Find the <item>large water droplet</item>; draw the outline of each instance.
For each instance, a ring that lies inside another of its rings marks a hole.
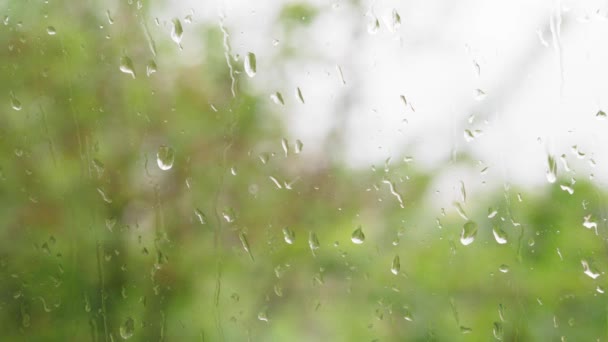
[[[52,26],[48,26],[47,29],[47,34],[52,36],[55,35],[56,35],[56,29]]]
[[[244,60],[244,67],[246,74],[250,77],[254,77],[257,71],[256,55],[252,52],[248,52]]]
[[[356,244],[362,244],[365,240],[365,236],[362,230],[362,229],[360,225],[358,228],[354,230],[351,236],[351,241]]]
[[[128,339],[132,337],[134,333],[135,326],[134,321],[131,317],[128,317],[125,322],[121,325],[119,330],[120,336],[124,339]]]
[[[162,170],[169,170],[173,167],[174,161],[174,153],[175,155],[173,148],[166,146],[163,145],[159,147],[157,154],[157,163],[158,167]]]
[[[474,242],[475,239],[477,234],[478,228],[477,224],[473,221],[469,221],[464,224],[461,234],[460,240],[461,244],[466,246],[469,245]]]
[[[120,71],[126,74],[130,74],[134,79],[136,76],[136,72],[135,74],[133,63],[129,56],[122,56],[120,60],[120,65],[119,67]]]
[[[291,245],[292,244],[295,242],[295,234],[290,228],[286,227],[282,229],[284,240],[286,243]]]
[[[171,34],[171,38],[181,49],[181,42],[183,35],[183,28],[181,23],[179,19],[175,17],[172,21],[173,26],[172,27]]]
[[[551,183],[555,183],[557,179],[557,164],[554,157],[550,155],[548,157],[548,169],[546,173],[546,177],[548,182]]]
[[[398,275],[400,271],[401,266],[400,265],[400,259],[398,255],[394,257],[394,258],[391,265],[391,273],[395,274],[393,275]]]
[[[503,265],[500,265],[499,270],[501,273],[508,273],[509,271],[509,266],[505,264],[501,264]]]
[[[494,226],[493,230],[493,234],[495,239],[498,244],[505,244],[508,242],[508,238],[506,232],[499,227],[498,226]]]

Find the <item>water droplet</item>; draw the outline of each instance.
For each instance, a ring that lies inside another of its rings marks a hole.
[[[106,11],[106,16],[108,20],[109,24],[113,24],[114,22],[113,17],[112,19],[111,14],[109,10]]]
[[[201,224],[203,225],[207,223],[207,219],[206,216],[200,209],[196,208],[194,211],[195,215],[200,223]]]
[[[85,293],[84,297],[85,305],[84,310],[85,308],[85,312],[89,312],[91,311],[91,307],[89,299],[87,295]]]
[[[108,218],[110,219],[106,219],[105,222],[106,227],[111,233],[113,230],[114,226],[115,226],[117,221],[116,218]]]
[[[296,95],[300,102],[303,104],[305,103],[301,89],[298,86],[296,89]]]
[[[468,216],[462,207],[461,203],[455,202],[454,205],[457,211],[457,212],[463,219],[468,220],[469,220]]]
[[[183,35],[183,28],[181,23],[179,19],[175,17],[172,21],[173,26],[172,27],[171,34],[171,38],[181,49],[181,42]]]
[[[590,214],[584,217],[584,219],[583,226],[588,229],[595,229],[597,233],[597,222],[591,221],[591,214]]]
[[[337,69],[340,80],[343,85],[347,84],[346,83],[343,73],[343,72],[340,66],[338,65],[336,65],[336,69]]]
[[[605,293],[605,289],[601,286],[599,284],[596,288],[596,291],[601,294]]]
[[[504,336],[502,323],[498,322],[494,322],[493,327],[493,334],[496,339],[500,341],[502,341]]]
[[[367,14],[370,16],[370,21],[368,22],[367,29],[370,34],[375,34],[378,32],[380,25],[379,21],[376,16],[370,13],[371,14]]]
[[[276,92],[272,94],[271,93],[270,97],[273,102],[278,105],[284,105],[284,101],[281,93],[280,92]]]
[[[571,195],[573,195],[574,191],[574,189],[570,186],[562,184],[563,185],[560,185],[561,190],[568,192]]]
[[[244,60],[244,67],[246,74],[250,77],[254,77],[257,71],[256,55],[252,52],[248,52]]]
[[[160,169],[165,171],[169,170],[173,167],[175,154],[173,148],[163,145],[161,145],[158,150],[157,155],[157,164]]]
[[[600,273],[591,266],[588,261],[584,260],[581,260],[581,264],[583,268],[585,274],[593,279],[595,279],[599,277],[600,275]]]
[[[240,232],[239,234],[239,238],[241,242],[243,248],[247,253],[253,262],[254,260],[254,258],[249,245],[246,234],[244,232]]]
[[[295,242],[295,234],[290,228],[286,227],[282,229],[284,240],[286,243],[291,245],[292,244]]]
[[[478,231],[478,227],[476,223],[473,221],[469,221],[464,224],[461,234],[460,240],[461,244],[465,246],[469,245],[474,242],[475,239]]]
[[[480,89],[476,89],[475,92],[475,100],[480,101],[481,101],[486,98],[486,93],[484,91]]]
[[[473,132],[468,129],[465,129],[463,134],[466,142],[470,142],[474,140],[475,138]]]
[[[413,316],[409,308],[405,307],[403,309],[403,317],[406,321],[411,322],[414,320],[413,317]]]
[[[265,322],[267,322],[269,321],[267,312],[267,308],[264,308],[259,312],[257,316],[258,320]]]
[[[362,244],[365,240],[365,236],[362,230],[361,226],[358,227],[358,228],[354,230],[351,236],[351,241],[355,244]]]
[[[550,155],[548,157],[548,169],[546,173],[546,177],[548,182],[551,183],[555,183],[557,179],[557,164],[554,157]]]
[[[461,200],[464,204],[466,201],[466,192],[465,185],[463,181],[460,181],[460,190]]]
[[[501,273],[508,273],[509,271],[509,266],[505,264],[501,264],[503,265],[500,265],[499,270]]]
[[[400,259],[398,255],[394,257],[394,258],[391,265],[391,273],[395,274],[393,275],[398,275],[400,271]]]
[[[47,34],[52,36],[55,35],[56,35],[56,29],[52,26],[48,26],[47,29]]]
[[[103,189],[99,188],[97,188],[98,193],[99,193],[102,198],[103,201],[107,203],[112,203],[112,201],[109,197],[104,191]]]
[[[400,28],[401,24],[401,18],[399,14],[396,10],[397,9],[393,9],[391,14],[391,18],[389,28],[392,32],[395,32]]]
[[[120,336],[124,339],[128,339],[132,337],[134,333],[135,328],[135,324],[134,320],[130,317],[128,317],[125,322],[121,325],[119,330]]]
[[[468,334],[472,332],[472,328],[464,326],[460,326],[460,332],[463,334]]]
[[[493,230],[493,234],[495,239],[498,244],[505,244],[508,242],[508,238],[506,232],[499,227],[498,226],[494,226]]]
[[[595,114],[597,115],[595,115],[598,120],[604,120],[608,117],[606,113],[604,111],[600,110]]]
[[[498,213],[498,211],[497,210],[490,207],[489,209],[488,207],[488,216],[486,217],[490,218],[494,218]]]
[[[294,149],[295,154],[300,154],[302,150],[303,146],[303,144],[298,138],[295,143],[295,151]]]
[[[284,137],[281,141],[281,145],[284,152],[285,157],[287,157],[289,152],[289,144],[287,139],[285,138]]]
[[[314,257],[316,255],[315,252],[316,250],[320,248],[320,244],[317,236],[316,233],[312,232],[309,232],[309,237],[308,241],[309,247]]]
[[[504,306],[501,304],[499,304],[498,311],[498,313],[500,320],[504,322],[505,320],[504,310]]]
[[[15,97],[13,93],[10,94],[11,100],[11,106],[14,110],[19,111],[22,109],[22,105],[20,101]]]
[[[120,65],[119,67],[120,71],[126,74],[130,74],[134,79],[136,76],[136,72],[135,74],[133,63],[131,59],[127,56],[123,56],[120,60]]]
[[[158,72],[157,71],[157,65],[155,61],[154,60],[150,60],[146,66],[146,74],[148,77],[154,73]]]

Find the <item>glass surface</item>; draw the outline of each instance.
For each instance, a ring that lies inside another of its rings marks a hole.
[[[608,98],[605,77],[608,73],[608,4],[604,1],[488,1],[480,0],[376,1],[342,0],[324,1],[0,0],[0,341],[608,341],[607,256]]]

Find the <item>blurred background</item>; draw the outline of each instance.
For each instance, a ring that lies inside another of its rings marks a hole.
[[[0,245],[0,339],[4,341],[448,341],[608,341],[608,303],[606,299],[608,149],[605,78],[608,73],[608,1],[356,1],[201,1],[123,0],[118,1],[0,0]]]

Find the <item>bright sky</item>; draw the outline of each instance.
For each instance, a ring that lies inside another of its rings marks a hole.
[[[279,90],[285,99],[285,107],[267,102],[287,123],[291,141],[301,139],[308,154],[324,153],[327,134],[334,129],[342,134],[344,149],[335,155],[355,167],[383,166],[386,158],[391,157],[392,163],[400,163],[406,154],[420,164],[433,169],[450,158],[451,153],[469,151],[480,163],[479,168],[461,177],[480,178],[479,170],[488,165],[487,179],[529,185],[546,184],[547,154],[556,155],[559,175],[583,179],[595,174],[595,182],[605,184],[608,178],[608,120],[597,120],[598,110],[608,110],[608,89],[605,78],[608,73],[608,3],[604,1],[545,1],[431,0],[415,2],[391,1],[364,1],[358,8],[345,1],[308,1],[321,10],[311,25],[295,32],[292,41],[287,41],[276,19],[284,1],[219,0],[206,2],[194,1],[171,2],[171,8],[157,13],[158,17],[169,22],[172,16],[183,17],[193,10],[194,24],[209,21],[219,23],[219,13],[225,16],[224,23],[229,32],[233,52],[242,55],[252,51],[257,57],[257,75],[246,82],[257,92],[269,95]],[[299,49],[294,58],[278,62],[277,56],[284,43]],[[195,37],[189,35],[186,25],[182,53],[196,55]],[[296,86],[302,90],[306,103],[300,104],[295,95]],[[402,24],[398,27],[392,24],[393,9],[399,14]],[[567,173],[560,158],[562,153],[573,172]],[[380,26],[371,33],[369,27],[377,17]],[[404,95],[415,111],[405,106],[399,95]],[[465,140],[465,129],[475,135],[474,139]],[[338,68],[342,71],[345,85],[341,80]]]

